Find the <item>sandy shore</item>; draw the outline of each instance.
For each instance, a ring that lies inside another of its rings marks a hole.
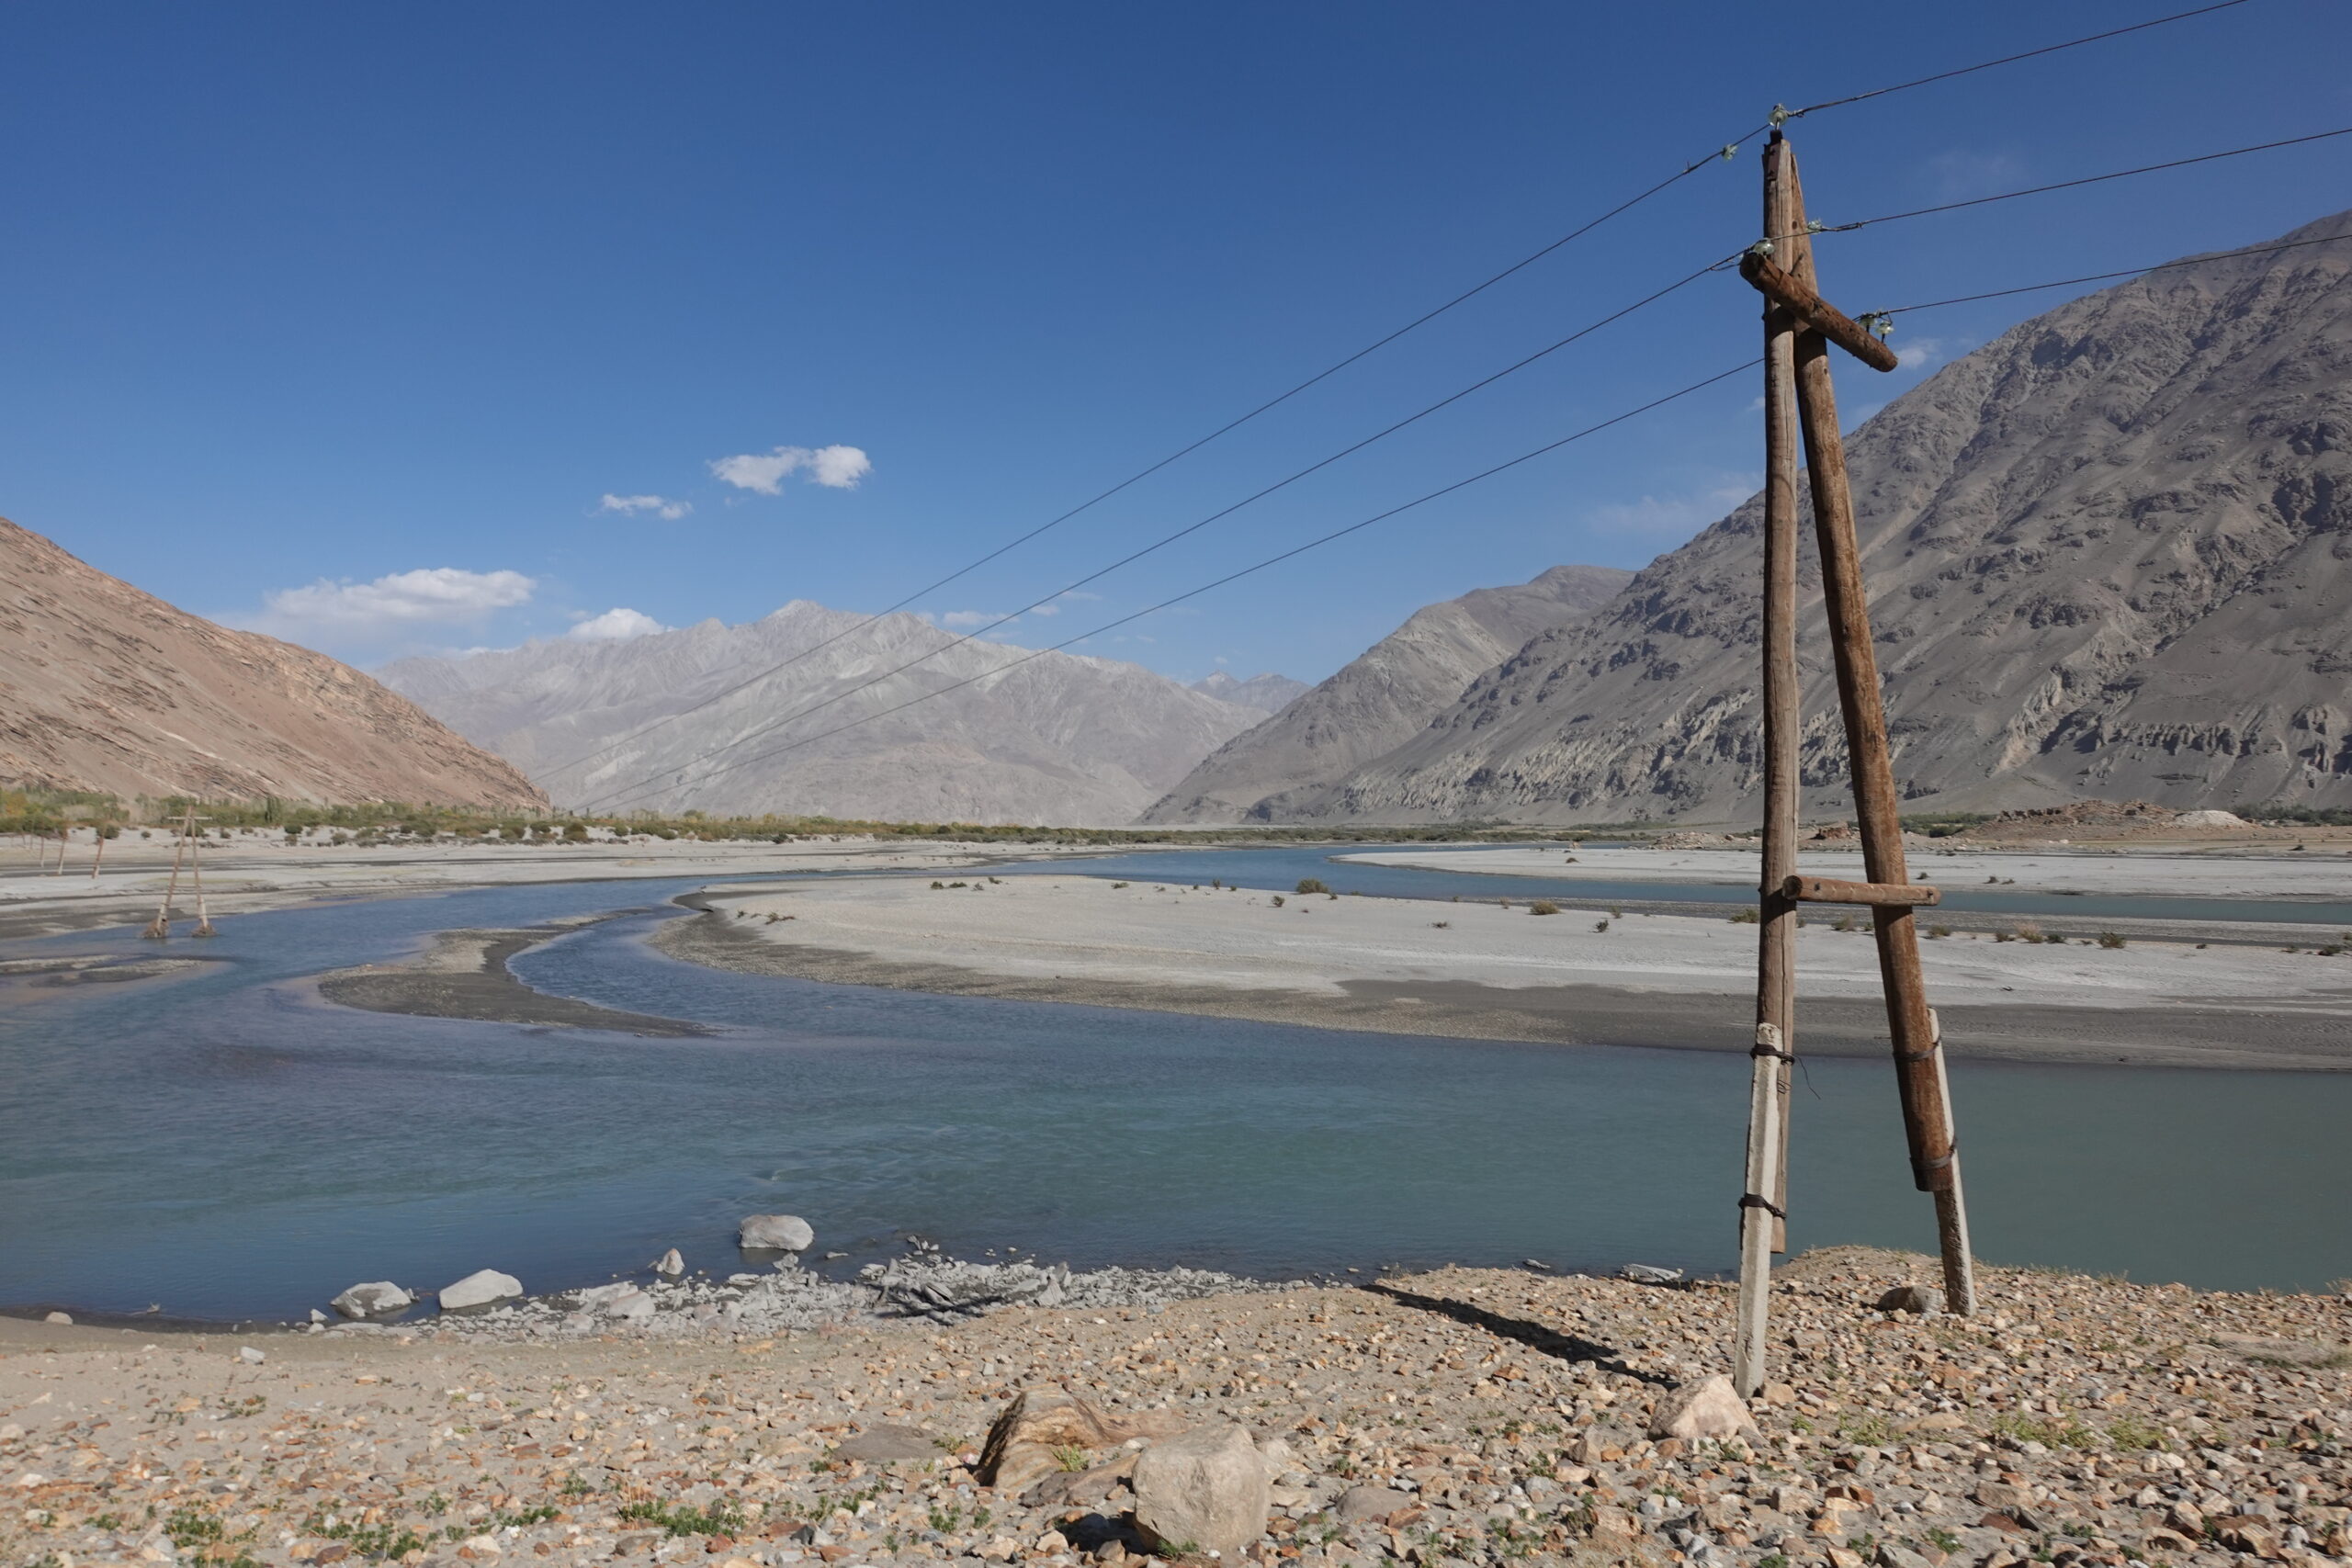
[[[203,877],[208,906],[214,916],[280,908],[324,897],[379,897],[479,886],[571,881],[728,877],[844,869],[902,870],[962,868],[1002,858],[1004,851],[968,844],[850,837],[787,844],[651,840],[644,843],[504,844],[479,840],[370,847],[286,844],[279,837],[254,834],[204,852]],[[101,874],[91,877],[88,846],[78,847],[62,875],[37,871],[33,851],[0,845],[0,939],[39,936],[117,924],[144,924],[155,914],[170,877],[172,840],[160,830],[149,840],[128,836],[108,845]],[[185,868],[175,906],[182,919],[193,920],[197,900]],[[1027,845],[1022,854],[1038,859],[1076,852]]]
[[[1915,848],[1907,854],[1914,879],[1957,890],[1997,881],[2028,891],[2257,899],[2284,898],[2352,902],[2352,852],[2295,852],[2277,849],[2193,856],[2157,849],[2017,852]],[[1461,873],[1609,880],[1704,881],[1753,889],[1758,874],[1758,852],[1751,850],[1563,849],[1531,846],[1376,851],[1338,856],[1339,861]],[[1859,880],[1864,876],[1860,848],[1804,846],[1797,860],[1804,874]]]
[[[529,948],[611,917],[598,916],[519,929],[454,931],[436,933],[420,956],[408,964],[363,965],[322,975],[315,981],[319,993],[330,1002],[373,1011],[535,1025],[609,1030],[658,1038],[700,1037],[713,1032],[688,1022],[621,1010],[537,991],[522,984],[508,969],[508,960]]]
[[[919,989],[1217,1014],[1331,1027],[1582,1043],[1639,1043],[1747,1049],[1756,930],[1722,919],[1574,908],[1542,918],[1522,905],[1303,896],[1045,875],[990,880],[984,875],[939,889],[912,879],[843,878],[769,889],[718,890],[690,900],[707,914],[664,929],[655,941],[672,955],[729,968]],[[1925,944],[1928,980],[1955,1053],[2032,1059],[2310,1068],[2352,1067],[2352,958],[2255,948],[2133,943],[2122,948],[1998,942],[1963,934]],[[1865,929],[1840,932],[1816,920],[1798,939],[1808,1049],[1871,1050],[1883,1036],[1874,949]]]
[[[396,1335],[200,1335],[0,1322],[0,1551],[11,1564],[706,1562],[717,1568],[1119,1564],[1140,1552],[1133,1453],[1174,1429],[1239,1426],[1270,1483],[1263,1534],[1231,1554],[1259,1564],[1689,1563],[1690,1568],[2080,1568],[2276,1562],[2312,1568],[2352,1556],[2342,1445],[2352,1434],[2346,1304],[2335,1297],[2222,1294],[1986,1268],[1972,1320],[1873,1312],[1889,1286],[1932,1280],[1925,1259],[1843,1248],[1785,1267],[1775,1289],[1772,1379],[1747,1432],[1724,1442],[1659,1438],[1650,1422],[1673,1391],[1724,1369],[1733,1293],[1489,1269],[1131,1307],[1010,1308],[977,1319],[657,1341],[624,1326],[560,1343],[475,1343]],[[1017,1395],[1082,1396],[1122,1429],[1003,1484],[978,1464],[981,1436]]]

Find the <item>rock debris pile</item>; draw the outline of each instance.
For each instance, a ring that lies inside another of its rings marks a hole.
[[[857,1282],[821,1282],[796,1269],[743,1287],[620,1285],[597,1304],[501,1306],[454,1329],[275,1335],[262,1366],[239,1359],[237,1340],[19,1324],[0,1359],[0,1561],[13,1562],[707,1562],[714,1568],[1117,1565],[1149,1553],[1199,1563],[1483,1565],[1546,1561],[1696,1568],[2317,1567],[2352,1558],[2352,1303],[2338,1295],[2214,1294],[1988,1267],[1978,1316],[1878,1306],[1932,1277],[1923,1258],[1843,1249],[1787,1266],[1773,1297],[1773,1381],[1748,1404],[1721,1382],[1734,1297],[1726,1287],[1454,1269],[1381,1282],[1113,1303],[1162,1276],[1052,1278],[1062,1303],[969,1310],[1020,1280],[916,1259]],[[525,1330],[539,1311],[565,1325],[594,1311],[594,1334]],[[947,1299],[894,1321],[886,1315],[933,1285]],[[708,1332],[668,1334],[707,1306]],[[684,1290],[712,1292],[691,1308],[664,1304]]]

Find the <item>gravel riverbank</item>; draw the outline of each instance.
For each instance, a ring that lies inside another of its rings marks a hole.
[[[1237,1552],[1270,1563],[1589,1562],[1899,1568],[2304,1562],[2349,1558],[2352,1303],[2338,1296],[2231,1295],[1987,1268],[1982,1313],[1968,1320],[1872,1311],[1890,1286],[1930,1280],[1926,1259],[1845,1248],[1792,1262],[1776,1289],[1773,1384],[1750,1413],[1756,1430],[1701,1442],[1653,1436],[1651,1421],[1673,1390],[1723,1370],[1732,1292],[1491,1269],[1132,1303],[1095,1299],[803,1329],[723,1323],[682,1337],[616,1319],[594,1335],[544,1340],[394,1333],[197,1337],[20,1323],[0,1324],[0,1546],[11,1562],[707,1562],[721,1568],[789,1564],[1112,1564],[1141,1552],[1134,1451],[1179,1428],[1243,1430],[1269,1483],[1263,1530]],[[1155,1436],[1058,1453],[1046,1472],[989,1485],[980,1439],[1018,1394],[1069,1392],[1090,1401],[1108,1430]]]

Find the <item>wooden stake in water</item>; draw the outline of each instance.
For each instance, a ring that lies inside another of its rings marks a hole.
[[[142,936],[151,940],[168,941],[170,924],[182,856],[187,841],[184,835],[175,841],[173,863],[163,902],[156,917],[142,931]]]
[[[201,881],[200,861],[202,845],[195,826],[197,820],[191,808],[187,819],[190,851],[190,865],[198,920],[191,934],[195,938],[209,938],[217,935],[217,931],[209,918]]]

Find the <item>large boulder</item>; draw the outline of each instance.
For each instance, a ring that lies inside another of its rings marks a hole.
[[[389,1280],[355,1284],[333,1298],[330,1303],[341,1316],[351,1319],[361,1319],[391,1314],[413,1306],[414,1298],[402,1288]]]
[[[1215,1552],[1231,1559],[1264,1533],[1270,1517],[1269,1483],[1264,1463],[1246,1428],[1230,1422],[1200,1427],[1151,1445],[1138,1456],[1133,1479],[1136,1521],[1153,1543],[1170,1550]]]
[[[1091,1455],[1135,1440],[1165,1437],[1183,1429],[1183,1418],[1169,1411],[1144,1411],[1114,1416],[1089,1401],[1061,1391],[1023,1391],[1000,1416],[988,1432],[977,1473],[980,1483],[1008,1495],[1020,1493],[1040,1479],[1063,1469],[1062,1455],[1071,1449]]]
[[[1752,1418],[1726,1376],[1718,1374],[1677,1387],[1661,1399],[1654,1414],[1648,1433],[1653,1438],[1677,1438],[1686,1440],[1719,1438],[1758,1431]]]
[[[814,1242],[813,1228],[801,1217],[785,1214],[756,1214],[743,1218],[739,1228],[739,1247],[748,1250],[770,1250],[798,1253],[808,1251]]]
[[[521,1297],[524,1293],[522,1284],[513,1276],[491,1269],[482,1269],[446,1287],[438,1292],[438,1303],[443,1311],[455,1311]]]

